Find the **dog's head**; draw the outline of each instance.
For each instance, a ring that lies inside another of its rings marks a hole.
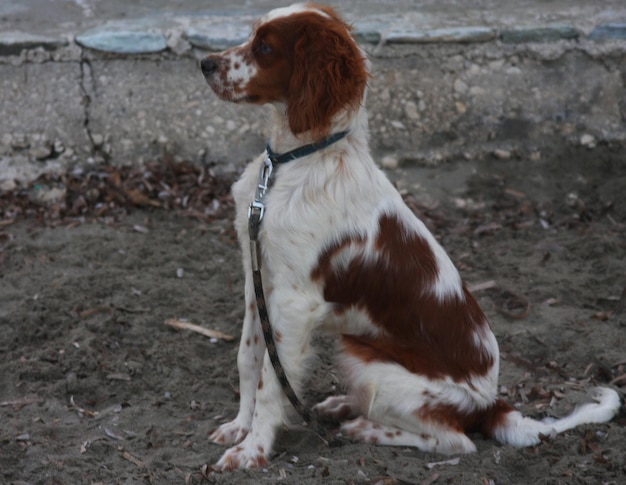
[[[355,110],[363,98],[368,76],[365,57],[351,36],[350,28],[331,8],[310,4],[297,4],[292,6],[274,10],[263,17],[255,24],[250,39],[243,44],[218,54],[209,55],[201,61],[201,69],[208,83],[218,96],[226,101],[260,103],[283,103],[286,107],[285,112],[291,131],[296,134],[310,131],[318,137],[329,133],[334,115],[343,110]]]

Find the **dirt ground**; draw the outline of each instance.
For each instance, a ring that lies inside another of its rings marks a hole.
[[[205,477],[201,467],[216,461],[224,449],[207,441],[210,430],[235,415],[238,407],[236,358],[237,340],[211,339],[191,331],[177,331],[164,324],[169,319],[185,320],[238,337],[243,314],[241,265],[228,210],[218,217],[203,220],[184,211],[147,208],[90,222],[70,218],[51,225],[32,218],[3,219],[0,232],[0,483],[18,484],[236,483],[343,484],[359,483],[402,484],[573,484],[626,483],[626,414],[623,410],[610,424],[583,426],[529,449],[513,449],[476,436],[477,454],[448,457],[426,454],[413,449],[351,444],[328,448],[304,427],[280,432],[269,468]],[[436,168],[401,168],[391,173],[410,206],[419,212],[447,249],[489,317],[502,349],[501,393],[525,413],[536,418],[564,415],[586,398],[586,392],[597,384],[614,386],[623,396],[626,383],[626,168],[624,150],[599,147],[524,159],[461,161]],[[340,387],[325,341],[320,339],[321,359],[305,399],[311,404]]]

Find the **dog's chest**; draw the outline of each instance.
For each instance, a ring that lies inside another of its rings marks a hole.
[[[306,189],[281,172],[285,167],[277,167],[263,201],[265,208],[259,234],[259,239],[266,272],[273,273],[287,267],[292,271],[305,272],[314,263],[330,227],[332,223],[328,216],[328,210],[315,196],[306,198],[315,193],[315,189]],[[247,250],[249,237],[248,222],[248,208],[255,197],[261,164],[261,159],[257,159],[247,167],[239,181],[235,183],[232,190],[237,209],[236,227],[243,250]]]

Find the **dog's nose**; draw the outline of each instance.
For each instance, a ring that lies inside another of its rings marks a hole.
[[[213,74],[218,68],[218,64],[215,59],[209,57],[205,57],[200,63],[200,66],[203,74],[206,76]]]

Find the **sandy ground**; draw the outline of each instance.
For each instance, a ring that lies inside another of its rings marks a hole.
[[[448,458],[411,449],[349,444],[329,449],[305,428],[281,431],[269,468],[203,477],[202,465],[216,461],[224,449],[207,441],[210,430],[235,415],[238,406],[236,357],[237,341],[211,340],[192,331],[177,331],[163,324],[168,319],[182,319],[238,337],[243,313],[241,264],[229,217],[205,223],[173,210],[139,209],[126,216],[79,224],[68,221],[54,227],[27,218],[0,227],[0,482],[13,484],[216,483],[253,484],[271,482],[306,484],[380,483],[385,484],[626,483],[626,414],[623,410],[611,424],[584,426],[529,449],[513,449],[476,436],[477,454]],[[392,173],[411,206],[419,211],[453,258],[491,320],[502,350],[501,394],[534,418],[564,415],[596,384],[611,385],[623,395],[626,377],[626,166],[623,153],[600,147],[524,160],[461,161],[437,168],[401,169]],[[337,378],[325,341],[321,340],[322,356],[306,399],[309,404],[333,392]]]

